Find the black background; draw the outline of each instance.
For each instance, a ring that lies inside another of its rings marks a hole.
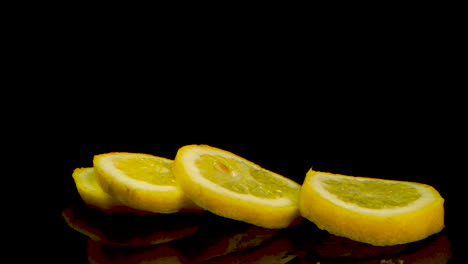
[[[29,91],[25,94],[34,102],[25,105],[28,111],[24,118],[17,119],[23,126],[18,143],[22,158],[26,153],[36,161],[22,162],[16,169],[23,174],[25,169],[32,169],[27,196],[28,203],[24,205],[26,230],[40,231],[38,236],[21,236],[19,245],[34,239],[34,247],[39,249],[36,259],[53,261],[63,255],[76,256],[77,262],[85,257],[75,250],[83,245],[80,234],[67,227],[59,213],[79,197],[70,174],[74,168],[92,166],[92,155],[115,151],[138,152],[173,158],[179,147],[188,144],[206,144],[227,150],[301,183],[308,168],[350,175],[421,182],[434,186],[445,199],[446,226],[457,258],[467,246],[463,238],[462,217],[465,210],[463,193],[465,140],[466,106],[458,81],[461,71],[456,65],[458,36],[439,29],[443,38],[438,38],[430,26],[425,33],[418,27],[403,35],[387,24],[359,32],[362,25],[351,26],[345,23],[337,26],[335,30],[317,33],[321,27],[295,32],[285,27],[278,36],[279,27],[269,27],[273,31],[250,35],[245,39],[236,39],[232,30],[215,31],[216,42],[208,41],[213,32],[208,29],[205,36],[198,28],[182,25],[179,31],[163,32],[167,38],[154,40],[144,32],[135,32],[135,28],[114,27],[116,32],[103,29],[90,33],[78,24],[54,31],[50,35],[59,36],[60,42],[51,42],[46,32],[31,37],[31,41],[47,43],[23,50],[32,74],[20,76],[18,86],[46,87]],[[280,37],[288,46],[278,43]],[[183,39],[172,38],[180,33]],[[24,109],[22,104],[14,110]],[[372,42],[365,39],[370,34]]]

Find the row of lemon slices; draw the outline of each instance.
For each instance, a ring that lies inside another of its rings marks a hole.
[[[179,149],[174,160],[146,154],[119,152],[107,153],[94,156],[93,168],[78,168],[72,173],[80,196],[88,204],[106,211],[124,211],[162,213],[210,211],[214,214],[268,228],[276,229],[290,226],[303,217],[315,223],[318,227],[336,235],[375,245],[394,245],[420,240],[442,230],[444,226],[444,200],[433,187],[419,183],[347,176],[309,170],[302,185],[271,171],[265,169],[252,162],[225,150],[205,145],[187,145]]]

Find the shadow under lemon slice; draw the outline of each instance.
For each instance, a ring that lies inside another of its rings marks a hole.
[[[320,228],[338,236],[342,236],[357,241],[379,246],[394,245],[408,243],[420,240],[441,231],[444,227],[444,200],[436,190],[431,186],[419,183],[347,176],[310,170],[307,174],[302,187],[299,203],[301,215],[313,222]]]
[[[200,207],[221,216],[268,228],[286,228],[299,216],[298,204],[299,194],[301,186],[295,182],[280,175],[260,167],[256,164],[234,154],[230,152],[206,145],[186,145],[179,149],[174,160],[173,173],[185,194]]]
[[[175,178],[172,171],[173,161],[168,159],[147,154],[120,152],[112,152],[103,154],[95,155],[93,160],[94,170],[100,185],[105,192],[122,204],[138,210],[160,213],[171,213],[183,211],[191,211],[198,212],[203,210],[185,196]]]
[[[164,243],[183,238],[194,234],[199,230],[202,219],[201,214],[186,213],[139,215],[131,213],[109,214],[103,212],[89,207],[83,204],[75,204],[63,211],[62,215],[67,224],[73,229],[87,236],[92,240],[102,244],[106,244],[126,246],[141,246]]]

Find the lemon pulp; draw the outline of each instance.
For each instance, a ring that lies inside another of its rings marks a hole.
[[[142,157],[134,158],[130,158],[126,157],[124,158],[115,158],[114,163],[116,168],[125,172],[127,176],[137,180],[144,181],[153,184],[161,186],[172,186],[176,184],[176,180],[171,171],[172,166],[172,162]]]
[[[324,188],[330,193],[336,196],[341,200],[345,202],[354,204],[364,208],[375,209],[387,209],[405,206],[419,199],[421,195],[416,189],[403,183],[392,183],[367,180],[341,179],[337,180],[333,179],[326,179],[321,182],[324,184]]]
[[[205,154],[202,154],[196,162],[197,167],[199,167],[202,175],[207,179],[214,183],[219,185],[228,190],[238,193],[252,195],[256,197],[272,199],[286,196],[296,202],[297,202],[298,198],[299,189],[287,185],[280,179],[269,176],[269,173],[253,167],[246,163],[225,157]]]

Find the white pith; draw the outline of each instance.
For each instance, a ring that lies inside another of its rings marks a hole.
[[[235,198],[253,203],[271,206],[276,206],[278,207],[291,205],[294,203],[289,199],[284,197],[271,199],[262,198],[247,194],[241,194],[227,189],[207,179],[203,176],[195,163],[201,155],[207,154],[208,155],[219,156],[245,163],[258,169],[266,171],[274,177],[284,179],[283,177],[270,171],[266,170],[251,162],[228,152],[211,149],[193,148],[185,151],[182,157],[182,162],[185,166],[185,168],[192,181],[199,185],[204,187],[221,195]],[[293,188],[301,188],[298,184],[289,180],[283,181]]]
[[[356,212],[380,216],[404,214],[413,211],[415,211],[421,208],[434,201],[435,198],[432,192],[427,188],[422,185],[404,182],[396,181],[385,180],[385,181],[398,183],[407,185],[417,190],[421,196],[420,198],[403,207],[399,207],[382,209],[377,209],[365,208],[360,206],[356,204],[346,202],[341,200],[335,195],[329,192],[324,188],[324,184],[321,179],[330,178],[337,179],[337,177],[341,177],[343,176],[336,175],[330,176],[330,175],[318,172],[314,172],[315,174],[309,182],[310,187],[314,186],[314,190],[316,190],[321,196],[335,204],[343,208]],[[352,177],[348,177],[344,176],[348,179],[351,178],[358,181],[376,181],[371,178]],[[383,181],[379,179],[378,181]]]

